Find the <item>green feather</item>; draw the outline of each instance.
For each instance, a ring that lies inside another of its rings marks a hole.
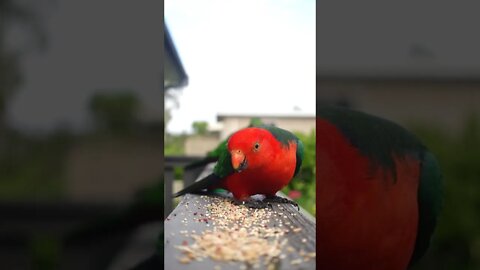
[[[295,177],[299,172],[302,164],[304,153],[304,146],[301,140],[298,139],[297,142],[296,160],[296,166],[294,174]]]
[[[437,162],[434,156],[429,152],[425,152],[422,161],[418,195],[419,213],[419,218],[417,238],[416,240],[414,252],[411,259],[410,264],[411,265],[418,261],[424,254],[429,246],[431,237],[435,228],[443,203],[442,196],[443,195],[442,188],[442,176]]]
[[[213,172],[214,174],[221,178],[225,177],[233,173],[234,171],[233,167],[231,163],[231,155],[227,148],[225,146],[225,150],[220,153],[219,158],[216,165],[215,166]]]

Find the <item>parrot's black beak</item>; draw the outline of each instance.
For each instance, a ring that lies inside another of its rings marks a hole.
[[[241,162],[239,167],[234,170],[238,173],[239,173],[246,169],[248,167],[248,163],[246,158],[244,158],[242,162]]]

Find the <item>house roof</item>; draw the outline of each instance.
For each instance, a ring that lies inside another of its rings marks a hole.
[[[280,114],[276,113],[265,114],[265,113],[260,114],[236,113],[221,113],[217,115],[217,121],[221,121],[225,119],[226,118],[283,118],[302,119],[306,119],[315,118],[315,115],[310,113],[297,112],[293,112],[291,113],[284,113]]]
[[[164,25],[164,51],[165,55],[164,62],[164,91],[173,88],[178,88],[186,86],[188,83],[188,77],[183,66],[174,44],[169,32],[165,24]]]
[[[345,1],[325,0],[317,4],[317,62],[316,66],[317,76],[329,78],[329,77],[412,78],[480,78],[480,55],[478,51],[480,44],[477,33],[480,20],[478,13],[479,4],[475,2],[441,2],[432,0],[420,1]]]

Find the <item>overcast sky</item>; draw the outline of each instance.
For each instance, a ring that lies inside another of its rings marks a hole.
[[[10,104],[9,118],[13,125],[30,130],[50,130],[60,125],[67,125],[73,128],[81,128],[85,126],[89,117],[87,107],[90,96],[98,89],[131,89],[140,97],[150,115],[161,119],[163,107],[160,70],[163,64],[160,55],[163,38],[161,34],[162,20],[162,1],[143,1],[113,0],[93,1],[63,0],[42,8],[43,22],[48,40],[48,50],[42,53],[29,53],[22,62],[24,82]]]
[[[189,78],[189,85],[179,92],[179,108],[172,110],[173,119],[166,128],[171,132],[191,131],[192,121],[207,121],[214,124],[218,113],[271,113],[287,114],[294,111],[294,107],[299,107],[302,113],[315,114],[315,0],[165,0],[165,19],[176,47]]]

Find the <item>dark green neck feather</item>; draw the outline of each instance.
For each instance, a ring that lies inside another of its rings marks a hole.
[[[297,142],[298,138],[292,133],[286,130],[278,128],[274,126],[269,125],[265,125],[261,124],[263,125],[254,126],[256,127],[268,130],[275,138],[277,140],[285,147],[289,147],[289,143],[292,141]]]

